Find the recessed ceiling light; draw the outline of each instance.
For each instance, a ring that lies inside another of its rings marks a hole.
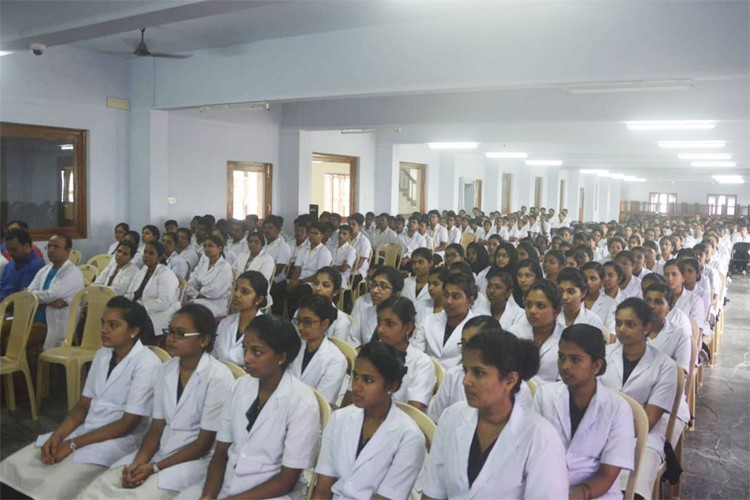
[[[595,174],[606,173],[609,171],[605,169],[581,169],[580,168],[579,173],[584,174]]]
[[[431,149],[476,149],[479,144],[475,142],[438,142],[436,143],[428,143],[428,147]]]
[[[685,160],[728,160],[732,158],[732,154],[726,153],[678,153],[678,159]]]
[[[528,153],[522,152],[486,152],[485,154],[486,158],[493,158],[514,159],[524,159],[528,157]]]
[[[740,175],[713,175],[712,178],[722,184],[743,184],[745,179]]]
[[[689,140],[685,141],[679,140],[664,140],[656,142],[660,148],[721,148],[725,147],[726,141],[720,140]]]
[[[668,120],[666,121],[638,121],[626,122],[627,128],[631,130],[684,130],[707,129],[713,129],[716,125],[716,121],[698,120]]]
[[[690,166],[697,167],[735,167],[737,162],[730,161],[693,161]]]
[[[615,179],[623,179],[625,178],[625,174],[617,173],[613,173],[609,174],[609,177]]]
[[[646,180],[645,178],[641,178],[634,176],[626,176],[622,179],[627,182],[646,182]]]
[[[74,148],[73,144],[63,144],[59,146],[61,150],[73,150]]]
[[[559,166],[563,164],[563,162],[558,160],[526,160],[525,163],[528,166]]]

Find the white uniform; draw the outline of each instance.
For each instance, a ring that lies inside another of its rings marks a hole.
[[[625,298],[629,298],[634,297],[639,298],[643,298],[641,286],[641,281],[637,276],[632,276],[626,287],[620,290]]]
[[[458,402],[467,400],[463,385],[464,372],[463,365],[460,364],[446,371],[445,375],[436,395],[432,399],[426,412],[431,419],[437,423],[445,409]],[[522,380],[518,391],[515,395],[515,403],[520,405],[527,409],[531,409],[532,403],[532,396],[527,383]]]
[[[144,417],[133,432],[120,437],[82,447],[55,465],[42,464],[40,447],[48,440],[52,433],[39,436],[37,441],[0,463],[0,480],[33,498],[73,498],[96,477],[119,459],[136,449],[148,427],[153,404],[153,389],[157,368],[161,363],[154,353],[137,341],[131,350],[114,368],[108,378],[107,375],[113,348],[103,348],[96,352],[82,395],[91,399],[91,404],[85,419],[66,439],[73,439],[118,420],[126,413]]]
[[[404,250],[403,256],[407,258],[411,258],[412,253],[418,248],[427,248],[427,244],[424,236],[422,236],[419,232],[415,231],[413,235],[409,237],[408,232],[404,231],[399,237],[399,242]]]
[[[199,260],[199,256],[192,247],[193,246],[188,246],[187,248],[179,252],[179,255],[185,260],[189,267],[191,271],[197,266]]]
[[[525,317],[525,310],[519,307],[511,296],[506,303],[505,309],[499,321],[502,328],[507,331],[515,324]]]
[[[302,367],[304,354],[306,347],[306,342],[302,341],[300,351],[288,369],[290,373],[309,386],[319,391],[330,404],[334,404],[340,392],[347,370],[347,360],[341,352],[328,338],[324,337],[322,343],[303,371]]]
[[[561,382],[540,386],[534,397],[534,409],[551,423],[556,430],[567,450],[566,460],[570,485],[575,487],[595,475],[601,463],[629,470],[634,470],[635,433],[631,411],[627,402],[618,394],[598,381],[596,391],[588,405],[575,433],[571,436],[570,397],[568,386]],[[614,500],[623,498],[618,480],[614,480],[608,492],[598,498]]]
[[[43,349],[47,350],[62,345],[65,339],[68,317],[70,309],[70,303],[74,295],[84,287],[84,280],[82,272],[70,260],[66,260],[52,279],[47,290],[43,289],[46,278],[53,268],[53,264],[48,264],[39,270],[27,289],[35,295],[40,305],[51,303],[59,299],[64,300],[68,305],[62,308],[55,308],[47,306],[45,310],[47,331]]]
[[[227,316],[221,320],[217,328],[217,334],[212,355],[219,360],[230,362],[244,368],[244,351],[243,347],[244,333],[237,339],[237,332],[239,327],[240,317],[240,313],[235,313]],[[262,311],[258,310],[256,316],[263,315]]]
[[[376,229],[373,231],[368,233],[371,243],[374,248],[388,244],[394,244],[399,243],[399,238],[395,231],[388,227],[383,231]]]
[[[398,391],[392,395],[395,400],[407,403],[413,401],[428,405],[432,396],[436,381],[436,376],[435,367],[431,359],[423,352],[410,345],[406,349],[405,364],[408,372],[404,375],[401,386]]]
[[[370,265],[369,259],[370,259],[373,249],[370,241],[365,234],[361,232],[350,241],[350,245],[355,249],[358,258],[362,259],[362,263],[356,273],[365,278]]]
[[[178,280],[172,271],[162,264],[158,264],[143,291],[142,297],[139,301],[145,308],[153,324],[155,336],[161,335],[163,329],[167,328],[172,315],[179,309],[178,294]],[[131,281],[129,288],[125,295],[128,299],[132,299],[135,292],[140,286],[149,268],[143,267]]]
[[[108,286],[114,290],[117,295],[125,295],[133,278],[138,274],[139,268],[131,262],[129,262],[119,270],[112,281],[112,283],[108,285],[110,278],[114,273],[116,269],[116,266],[109,266],[100,274],[97,277],[93,283],[95,285]]]
[[[194,302],[208,307],[216,318],[227,316],[228,300],[231,294],[233,282],[233,275],[232,266],[221,256],[215,263],[210,269],[208,259],[201,259],[191,275],[187,285],[187,296],[194,300]],[[202,298],[195,298],[200,294]]]
[[[475,277],[475,282],[477,286],[480,293],[484,295],[486,294],[487,282],[486,276],[490,269],[489,266],[482,270],[477,273]]]
[[[352,311],[353,324],[347,340],[353,347],[358,347],[367,343],[371,340],[377,326],[377,306],[370,302],[370,305],[363,304],[360,308],[355,306],[360,302],[361,298],[359,298]],[[367,297],[370,298],[369,294]]]
[[[298,279],[302,280],[313,276],[322,267],[330,266],[332,262],[332,256],[329,250],[322,243],[313,248],[309,246],[300,250],[297,256],[294,266],[300,268]]]
[[[288,244],[280,237],[270,243],[267,243],[264,249],[265,253],[273,258],[274,261],[277,266],[289,264],[291,258],[292,252]],[[287,277],[278,272],[274,277],[274,282],[280,282],[282,281]]]
[[[412,276],[405,279],[403,289],[400,296],[407,298],[412,301],[416,311],[420,305],[428,301],[432,301],[428,291],[428,286],[426,282],[417,295],[416,288],[417,280],[416,276]]]
[[[589,325],[599,329],[605,337],[605,343],[608,343],[609,338],[608,337],[609,330],[605,326],[599,317],[593,312],[589,310],[582,304],[576,317],[572,325],[583,324]],[[566,327],[566,323],[564,313],[562,310],[557,317],[557,324],[563,331]]]
[[[509,420],[491,450],[483,467],[470,488],[468,481],[467,467],[470,448],[478,420],[478,411],[463,402],[455,404],[446,410],[440,420],[427,462],[424,494],[434,499],[559,499],[561,495],[566,495],[569,487],[564,448],[552,425],[539,415],[525,409],[520,405],[514,405]]]
[[[669,319],[666,319],[665,324],[654,339],[647,337],[647,341],[650,345],[676,361],[686,374],[689,372],[692,349],[691,345],[692,339],[692,332],[689,330],[685,330]]]
[[[186,260],[175,250],[169,257],[166,262],[167,267],[177,276],[187,279],[189,272],[190,268]]]
[[[195,441],[201,430],[217,432],[220,426],[222,409],[228,397],[234,378],[228,368],[209,354],[204,353],[178,400],[177,389],[180,367],[178,357],[172,358],[158,368],[157,382],[154,389],[154,401],[153,418],[166,421],[158,449],[149,463],[157,463]],[[115,463],[109,471],[101,476],[83,492],[82,498],[148,498],[152,496],[171,496],[196,482],[196,478],[204,478],[211,457],[210,453],[201,458],[168,467],[149,477],[143,485],[133,489],[121,487],[122,467],[132,464],[137,452],[133,452]],[[159,489],[170,491],[160,493]]]
[[[538,372],[532,379],[536,384],[540,385],[551,382],[555,382],[558,378],[558,368],[557,364],[558,356],[559,343],[563,328],[556,321],[554,331],[540,347],[540,366]],[[533,329],[525,315],[521,320],[508,330],[519,338],[524,339],[533,340]]]
[[[707,321],[707,316],[702,299],[695,293],[690,291],[683,287],[682,292],[675,302],[673,307],[682,311],[694,320],[702,331],[707,332],[711,331]]]
[[[453,330],[445,343],[444,338],[447,322],[447,316],[444,310],[440,312],[426,316],[422,324],[418,326],[411,341],[411,345],[439,361],[446,370],[460,363],[461,355],[458,343],[460,342],[462,330],[465,323],[475,315],[470,310],[467,315]]]
[[[392,403],[388,414],[357,457],[356,453],[364,418],[364,410],[353,405],[334,411],[324,431],[316,473],[338,479],[331,488],[334,499],[371,499],[377,494],[386,498],[407,499],[419,473],[425,454],[425,438],[413,420]]]
[[[270,284],[271,279],[274,274],[276,263],[275,265],[274,259],[263,251],[262,250],[259,254],[251,258],[250,252],[239,255],[235,269],[235,275],[238,276],[247,271],[256,271],[261,273]]]
[[[595,313],[607,328],[610,334],[615,334],[615,314],[618,303],[612,298],[600,291],[599,296],[593,304],[590,310]]]
[[[347,270],[343,272],[341,272],[342,284],[346,286],[348,285],[353,267],[356,261],[357,255],[356,250],[347,242],[342,245],[328,250],[332,253],[332,265],[336,268],[345,264],[349,266]]]

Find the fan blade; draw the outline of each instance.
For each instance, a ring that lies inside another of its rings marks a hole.
[[[192,57],[192,55],[166,54],[168,53],[150,53],[147,55],[151,57],[164,58],[183,59]]]

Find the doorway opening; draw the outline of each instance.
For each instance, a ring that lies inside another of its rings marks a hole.
[[[406,162],[400,162],[399,177],[398,212],[405,215],[410,214],[415,211],[425,213],[425,189],[426,165]]]
[[[247,215],[255,215],[261,219],[272,213],[272,164],[268,163],[246,162],[228,161],[227,166],[227,217],[244,220]]]
[[[311,204],[318,205],[320,212],[325,211],[340,214],[343,218],[357,212],[356,193],[357,177],[359,158],[350,156],[321,153],[315,152],[312,159],[311,194]]]

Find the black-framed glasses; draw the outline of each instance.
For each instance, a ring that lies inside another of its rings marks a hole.
[[[181,340],[187,337],[191,337],[203,335],[198,332],[188,332],[176,331],[165,328],[160,331],[162,331],[163,335],[172,337]]]
[[[300,325],[306,328],[310,328],[311,327],[316,323],[320,323],[322,321],[320,320],[315,320],[308,318],[304,318],[300,319],[299,317],[296,317],[291,320],[295,327],[296,326],[300,326]]]
[[[373,289],[378,289],[385,292],[386,291],[391,290],[393,287],[388,284],[389,283],[383,282],[378,282],[374,280],[368,280],[367,282],[368,288]]]

